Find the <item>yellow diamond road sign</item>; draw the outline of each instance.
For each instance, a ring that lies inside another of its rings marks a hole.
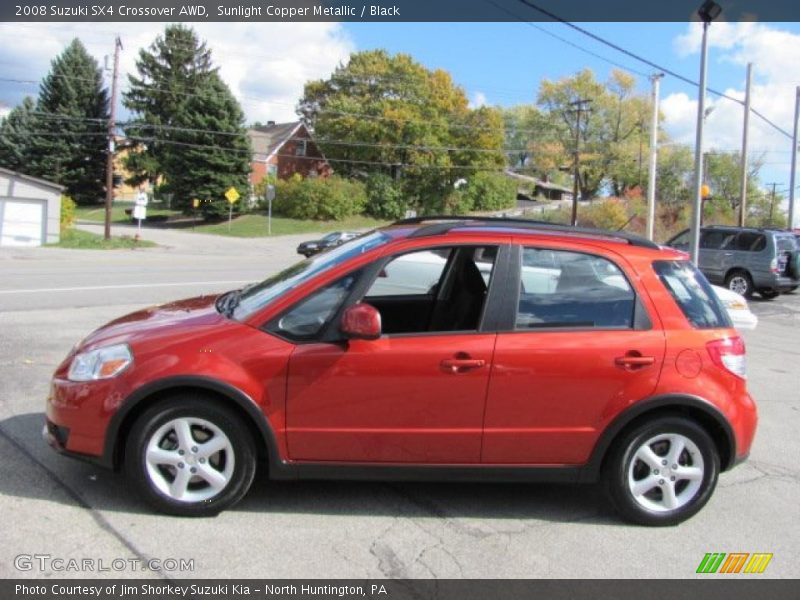
[[[240,198],[240,194],[238,192],[234,187],[230,187],[224,194],[229,203],[233,204]]]

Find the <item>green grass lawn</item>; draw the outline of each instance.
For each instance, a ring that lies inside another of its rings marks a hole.
[[[272,236],[308,233],[310,234],[334,231],[344,231],[365,229],[378,227],[386,224],[386,222],[363,216],[354,216],[341,221],[322,221],[304,220],[276,217],[272,217]],[[267,236],[268,222],[267,216],[259,214],[247,214],[233,219],[229,229],[228,221],[207,225],[199,225],[194,230],[198,232],[233,236],[238,237],[260,237]]]
[[[157,246],[153,242],[145,240],[136,241],[133,237],[125,236],[113,236],[110,240],[106,240],[100,235],[75,229],[69,229],[62,233],[59,243],[46,245],[50,247],[77,249],[128,249],[152,247]]]
[[[97,222],[104,222],[105,218],[105,208],[102,204],[98,206],[78,206],[75,211],[76,219],[81,220]],[[115,202],[112,206],[112,210],[111,219],[113,223],[130,223],[131,219],[125,212],[126,209],[131,209],[135,206],[133,202]],[[147,207],[147,213],[148,217],[159,216],[180,216],[182,212],[163,208],[157,205],[151,205]]]

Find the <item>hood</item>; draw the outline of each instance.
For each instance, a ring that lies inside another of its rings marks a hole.
[[[209,295],[158,305],[134,312],[109,322],[91,333],[79,343],[76,349],[87,350],[91,347],[121,343],[134,343],[144,334],[150,340],[162,330],[165,334],[175,335],[178,331],[210,326],[228,320],[217,312],[215,304],[218,295]]]

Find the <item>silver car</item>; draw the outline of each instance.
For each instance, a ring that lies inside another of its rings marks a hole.
[[[744,228],[725,226],[710,226],[701,228],[698,266],[710,282],[721,285],[745,297],[751,297],[755,291],[768,300],[782,293],[795,290],[800,284],[800,251],[796,246],[794,236],[791,232],[776,229]],[[685,230],[668,241],[667,245],[677,249],[689,251],[689,230]]]

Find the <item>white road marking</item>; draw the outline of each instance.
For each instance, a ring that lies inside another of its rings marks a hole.
[[[191,286],[208,285],[235,284],[246,283],[251,280],[232,280],[228,281],[213,281],[191,282],[156,283],[138,284],[130,284],[103,286],[89,286],[58,288],[23,289],[17,290],[0,290],[0,294],[29,293],[43,293],[77,291],[100,290],[129,289],[163,287]]]

